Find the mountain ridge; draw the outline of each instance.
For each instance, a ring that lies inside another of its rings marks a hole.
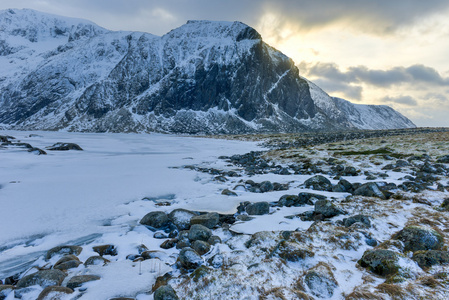
[[[279,132],[294,132],[310,130],[339,130],[359,128],[361,122],[352,122],[348,114],[351,110],[342,110],[333,99],[318,87],[300,75],[298,69],[292,60],[264,42],[256,30],[240,22],[190,21],[160,37],[143,32],[109,31],[89,21],[54,16],[29,10],[7,10],[1,11],[0,28],[15,27],[13,31],[4,30],[0,35],[0,65],[6,66],[4,75],[0,75],[0,122],[5,128],[24,129],[112,132],[163,132],[197,134]],[[396,121],[386,125],[395,128],[409,127],[415,125],[391,114]],[[38,30],[20,30],[23,19],[39,23]],[[362,122],[364,127],[369,128],[369,122]],[[358,119],[365,117],[359,113]]]

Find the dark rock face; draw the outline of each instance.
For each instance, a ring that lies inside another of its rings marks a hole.
[[[191,21],[161,37],[139,32],[111,32],[91,24],[80,24],[75,32],[69,27],[57,29],[66,38],[66,43],[43,55],[36,53],[30,60],[44,57],[43,62],[36,67],[24,70],[18,69],[20,76],[8,77],[0,83],[0,123],[11,124],[13,129],[40,129],[55,130],[64,128],[72,131],[117,132],[150,131],[185,133],[244,133],[281,131],[294,132],[307,130],[350,129],[359,126],[351,123],[346,115],[351,110],[341,110],[326,93],[328,105],[317,105],[312,98],[311,83],[299,75],[299,71],[292,60],[263,42],[259,33],[252,28],[239,22]],[[7,41],[1,42],[0,55],[11,55],[15,51]],[[12,25],[23,13],[18,11],[10,16]],[[30,39],[39,44],[41,37],[34,36]],[[42,22],[31,26],[43,26]],[[55,39],[60,35],[46,37]],[[22,46],[29,47],[29,41]],[[211,39],[219,41],[211,44]]]
[[[207,241],[212,235],[212,233],[210,229],[204,226],[199,224],[194,224],[196,225],[192,225],[188,234],[188,238],[190,241],[194,241],[198,240]]]
[[[182,267],[186,269],[195,269],[203,264],[203,261],[201,257],[196,251],[191,248],[186,247],[181,250],[178,259]]]
[[[349,227],[355,223],[361,223],[365,225],[367,227],[371,227],[371,223],[369,217],[364,215],[356,215],[348,218],[343,219],[343,224],[345,227]]]
[[[195,216],[190,219],[190,223],[191,225],[198,224],[202,225],[208,228],[212,228],[216,226],[219,222],[219,217],[218,213],[206,213],[206,214]]]
[[[369,182],[362,185],[356,189],[352,194],[357,195],[369,197],[375,197],[386,200],[385,194],[381,191],[376,183]]]
[[[417,226],[410,226],[406,227],[395,235],[394,238],[400,240],[404,243],[404,251],[413,251],[413,252],[421,250],[440,250],[443,246],[444,241],[442,236],[437,232],[435,230]]]

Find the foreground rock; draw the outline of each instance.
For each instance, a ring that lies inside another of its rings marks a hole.
[[[430,228],[423,227],[419,226],[408,226],[396,234],[393,238],[402,241],[404,244],[404,252],[411,251],[413,252],[421,250],[440,250],[443,246],[444,240],[441,234]]]
[[[399,255],[391,250],[378,249],[374,250],[369,250],[364,253],[362,257],[359,261],[360,266],[367,268],[374,273],[382,276],[393,275],[399,271],[399,267],[398,263],[399,259]]]
[[[153,298],[154,296],[154,300],[179,300],[179,299],[174,289],[169,285],[165,285],[160,287],[154,292]]]
[[[307,271],[307,272],[304,278],[304,281],[306,285],[310,290],[312,294],[320,298],[330,298],[334,295],[334,290],[338,287],[338,283],[335,279],[330,266],[325,263],[319,263],[318,265]]]
[[[178,259],[182,267],[189,270],[197,268],[203,264],[203,261],[201,257],[194,249],[187,247],[185,248],[184,248],[180,251]]]
[[[44,288],[50,286],[59,286],[67,275],[63,271],[59,270],[44,270],[36,273],[24,276],[17,284],[17,288],[23,288],[35,285],[38,285]]]
[[[169,224],[170,220],[168,216],[165,212],[161,211],[154,211],[147,214],[140,220],[140,224],[148,226],[155,229],[160,229],[165,227]]]

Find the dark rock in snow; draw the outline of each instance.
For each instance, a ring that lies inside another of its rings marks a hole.
[[[335,279],[330,266],[324,263],[319,263],[318,265],[308,270],[304,278],[305,285],[309,288],[313,295],[322,298],[330,298],[334,295],[334,290],[338,287],[338,283]]]
[[[252,203],[247,205],[245,208],[248,215],[261,215],[268,214],[270,206],[268,202],[255,202],[257,203]]]
[[[352,193],[354,190],[354,188],[352,184],[348,181],[344,179],[341,179],[332,189],[333,192],[341,192]]]
[[[106,255],[116,256],[117,254],[117,250],[115,246],[110,244],[105,244],[107,245],[101,245],[92,247],[93,250],[101,256]]]
[[[345,212],[338,208],[330,201],[328,200],[318,200],[315,204],[315,208],[314,210],[315,214],[319,214],[323,216],[325,218],[331,218],[333,217],[344,213]]]
[[[218,213],[212,212],[213,213],[208,213],[192,217],[190,220],[190,223],[191,225],[198,224],[202,225],[206,227],[211,228],[215,227],[219,222],[219,217]]]
[[[192,243],[192,247],[199,255],[203,255],[210,251],[211,247],[208,243],[204,241],[197,240]]]
[[[325,177],[321,175],[317,175],[315,176],[310,178],[305,181],[304,184],[306,188],[312,188],[313,190],[328,191],[332,191],[332,185],[330,181]]]
[[[38,285],[44,288],[50,286],[59,286],[67,275],[63,271],[59,270],[43,270],[36,273],[24,276],[17,284],[17,288],[22,288],[29,287],[34,285]]]
[[[58,246],[53,248],[48,251],[47,250],[46,258],[47,260],[51,258],[56,255],[66,255],[70,254],[79,255],[82,251],[83,248],[79,246],[67,245],[63,245],[65,246]]]
[[[224,189],[221,193],[222,195],[231,196],[238,196],[237,193],[234,192],[229,190],[230,189]]]
[[[180,230],[185,230],[190,228],[190,219],[193,217],[198,215],[198,213],[189,210],[183,209],[176,209],[171,212],[168,216],[172,223]]]
[[[429,268],[435,265],[445,265],[449,264],[449,252],[447,251],[434,250],[430,250],[428,251],[416,251],[413,255],[413,260],[416,261],[421,268]]]
[[[174,238],[176,239],[170,239],[163,242],[160,246],[162,249],[170,249],[175,247],[177,242],[178,242],[178,239]]]
[[[166,285],[162,286],[157,289],[156,290],[153,295],[154,300],[179,300],[179,299],[174,289],[169,285]]]
[[[277,252],[280,258],[284,259],[288,261],[295,262],[306,259],[306,258],[315,256],[314,255],[314,253],[300,246],[298,243],[286,241],[282,241],[279,245]]]
[[[98,276],[94,275],[76,275],[78,276],[73,276],[67,283],[67,287],[73,289],[80,287],[85,283],[102,279]]]
[[[199,224],[196,224],[191,226],[188,237],[190,241],[194,241],[198,240],[207,241],[212,235],[212,233],[210,229],[204,226]]]
[[[377,184],[372,182],[367,183],[361,185],[361,186],[356,189],[353,193],[353,195],[357,195],[369,197],[376,197],[385,200],[386,198],[384,194],[379,188]]]
[[[399,259],[399,254],[396,253],[390,250],[378,249],[373,250],[366,250],[359,262],[362,267],[367,268],[374,273],[383,276],[391,275],[395,274],[399,271],[399,267],[398,263]]]
[[[49,286],[44,289],[39,295],[37,299],[38,300],[60,299],[63,298],[69,294],[73,294],[73,290],[67,287],[57,286]]]
[[[371,227],[371,223],[369,217],[365,215],[356,215],[348,218],[344,218],[343,220],[343,224],[345,227],[349,227],[355,223],[360,223],[364,224],[367,228]]]
[[[148,226],[152,228],[159,229],[163,228],[169,225],[170,220],[166,213],[162,211],[154,211],[147,214],[140,220],[140,224]]]
[[[180,251],[178,259],[182,267],[186,269],[195,269],[202,265],[203,261],[201,257],[196,251],[191,248],[184,248]]]
[[[76,256],[72,255],[67,255],[65,256],[64,256],[56,262],[53,268],[55,269],[66,270],[77,267],[81,264],[82,264]]]
[[[110,262],[108,259],[106,259],[101,256],[91,256],[86,260],[84,264],[85,266],[92,265],[104,265]]]
[[[48,150],[55,151],[62,151],[73,150],[77,150],[82,151],[83,149],[78,145],[74,143],[57,143],[49,147],[47,147]]]
[[[404,244],[404,251],[413,251],[413,252],[421,250],[440,250],[443,246],[444,240],[441,234],[432,229],[419,226],[408,226],[403,229],[396,234],[395,234],[393,238],[402,241]]]

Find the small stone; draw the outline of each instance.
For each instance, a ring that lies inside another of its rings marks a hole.
[[[22,288],[29,287],[34,285],[38,285],[43,288],[54,285],[59,286],[67,275],[60,270],[56,270],[47,270],[39,271],[36,273],[24,276],[17,284],[17,288]]]
[[[178,259],[182,267],[186,269],[195,269],[203,264],[203,261],[201,257],[194,249],[190,248],[183,248],[180,252]]]
[[[74,276],[68,281],[67,286],[69,288],[74,289],[82,286],[82,284],[87,282],[99,280],[102,279],[98,276],[94,275],[77,275],[79,276]]]
[[[353,195],[357,195],[369,197],[376,197],[385,200],[386,198],[385,196],[379,188],[377,184],[372,182],[367,183],[363,184],[353,192]]]
[[[341,192],[352,193],[354,190],[354,188],[352,184],[348,181],[344,179],[341,179],[332,189],[333,192]]]
[[[114,245],[108,244],[104,245],[101,245],[92,247],[93,251],[98,253],[100,256],[107,255],[116,256],[117,254],[117,250]]]
[[[166,252],[157,250],[152,250],[148,251],[142,252],[141,257],[146,260],[147,259],[159,259],[162,261],[167,259],[168,255]]]
[[[58,299],[62,298],[66,295],[74,293],[73,292],[73,290],[67,287],[55,286],[49,286],[44,289],[39,295],[37,299],[38,300],[45,300]]]
[[[443,247],[444,243],[444,239],[439,233],[432,229],[420,226],[408,226],[396,234],[395,233],[394,239],[401,240],[404,244],[404,252],[411,251],[413,252],[421,250],[439,250]]]
[[[331,218],[340,214],[344,213],[341,209],[337,208],[331,201],[327,200],[320,200],[315,203],[315,210],[314,210],[316,214],[320,214],[325,218]]]
[[[170,220],[178,229],[179,230],[186,230],[190,228],[190,219],[193,217],[198,215],[198,213],[184,209],[176,209],[171,212],[168,216]]]
[[[273,183],[272,183],[269,181],[265,181],[261,182],[259,187],[261,192],[263,193],[273,191],[274,189]]]
[[[198,224],[202,225],[208,228],[212,228],[216,226],[219,222],[219,215],[218,213],[212,212],[213,213],[208,213],[192,217],[190,220],[190,223],[191,225]]]
[[[234,192],[228,189],[224,189],[221,193],[222,195],[231,196],[238,196],[237,193]]]
[[[325,177],[321,175],[317,175],[315,176],[310,178],[305,181],[304,184],[306,188],[312,188],[313,190],[328,191],[332,191],[332,185],[330,181]]]
[[[268,214],[270,206],[268,202],[255,202],[257,203],[252,203],[246,206],[246,211],[248,214],[249,215],[261,215]]]
[[[153,296],[154,298],[154,300],[179,300],[179,299],[174,289],[169,285],[165,285],[160,287],[155,291]]]
[[[78,266],[82,264],[79,260],[69,260],[71,261],[66,261],[58,264],[54,266],[54,269],[65,270],[71,269],[73,268],[77,268]]]
[[[397,273],[400,268],[398,264],[399,258],[398,254],[390,250],[378,249],[373,250],[366,250],[359,262],[362,267],[367,268],[374,273],[382,276],[393,275]]]
[[[210,229],[204,226],[199,224],[196,224],[191,226],[188,237],[190,241],[200,240],[205,241],[207,241],[212,235],[212,233]]]
[[[192,243],[192,247],[199,255],[203,255],[209,252],[211,248],[210,244],[204,241],[197,240]]]
[[[213,245],[220,243],[222,243],[222,241],[220,237],[215,235],[214,235],[210,237],[207,242],[208,244]]]
[[[431,250],[427,251],[418,251],[413,254],[413,260],[416,261],[421,268],[427,268],[431,267],[435,265],[445,265],[449,264],[449,252],[447,251],[434,250]]]
[[[82,251],[83,248],[79,246],[67,245],[63,245],[65,246],[58,246],[51,249],[47,251],[46,258],[48,260],[54,256],[57,255],[66,255],[70,254],[79,255]]]
[[[178,239],[170,239],[165,241],[159,246],[163,249],[170,249],[175,247],[177,242],[178,242]]]
[[[333,295],[335,290],[338,286],[338,284],[334,277],[330,266],[325,263],[321,262],[316,266],[307,271],[304,280],[305,283],[310,290],[314,296],[321,298],[331,298]]]
[[[91,256],[86,260],[84,264],[85,266],[92,265],[104,265],[110,262],[108,259],[106,259],[101,256]]]
[[[344,218],[343,221],[343,223],[345,227],[349,227],[355,223],[361,223],[367,227],[371,227],[371,223],[369,217],[365,215],[356,215],[348,218]]]
[[[74,143],[62,143],[60,142],[55,144],[50,147],[47,147],[48,150],[56,151],[60,151],[75,150],[82,151],[83,149],[78,145]]]
[[[154,211],[147,214],[140,220],[140,224],[148,226],[156,229],[160,229],[165,227],[168,226],[169,222],[170,222],[169,218],[165,212],[161,211]]]

